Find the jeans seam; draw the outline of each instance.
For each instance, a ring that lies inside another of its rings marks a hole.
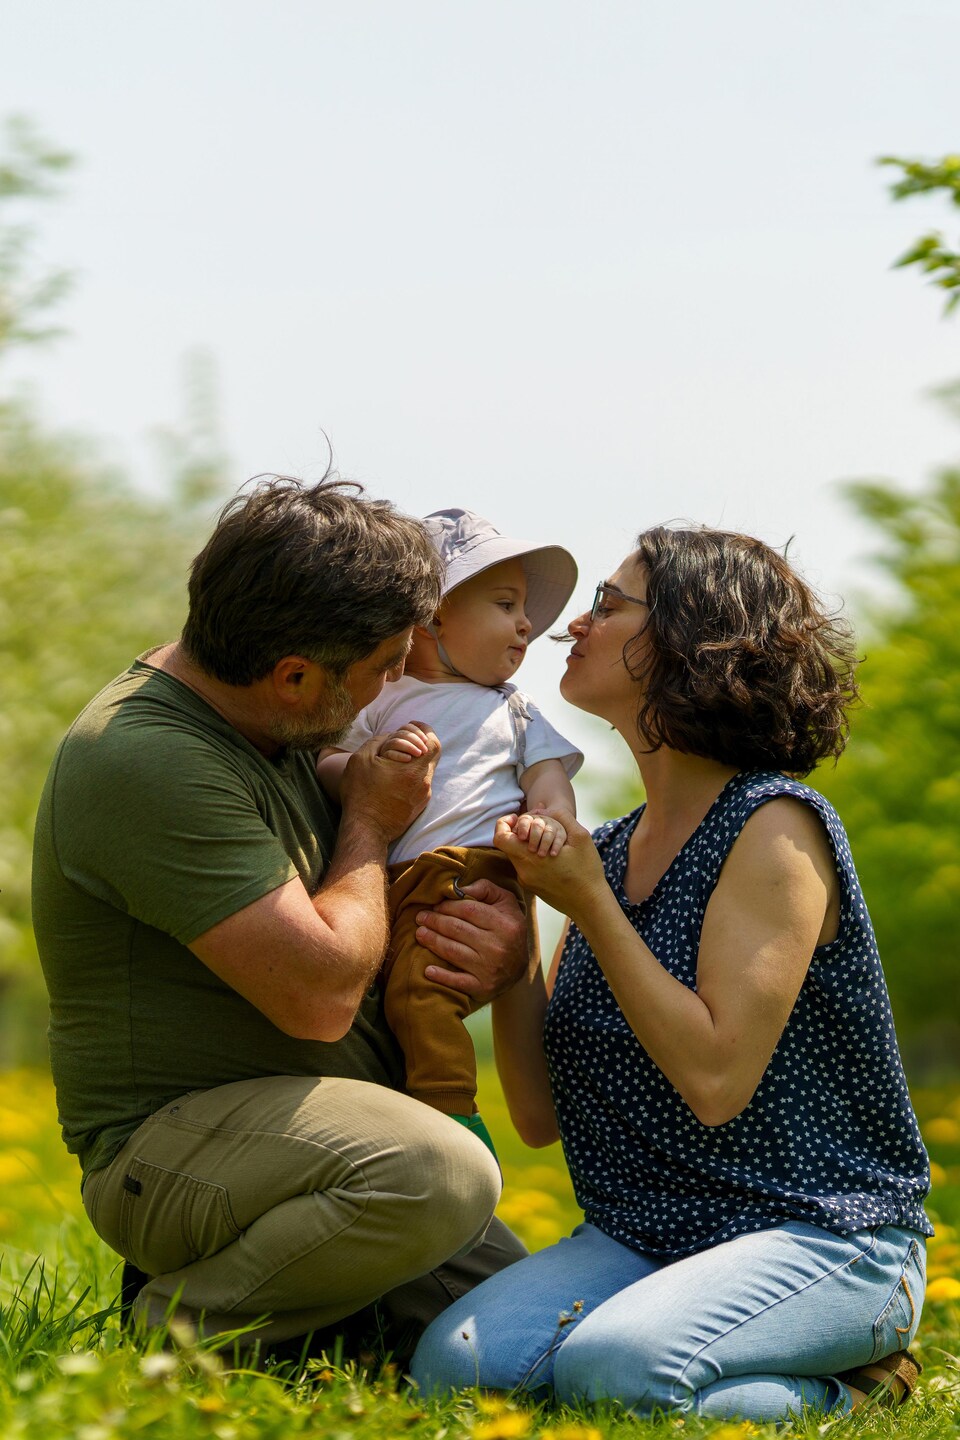
[[[876,1248],[876,1232],[871,1232],[870,1245],[865,1249],[794,1290],[771,1303],[758,1309],[752,1314],[714,1335],[689,1357],[676,1380],[671,1383],[673,1402],[678,1405],[683,1404],[683,1397],[678,1396],[677,1392],[683,1382],[689,1368],[713,1345],[720,1339],[725,1338],[744,1325],[811,1288],[815,1285],[838,1274],[871,1253]],[[687,1385],[686,1394],[691,1396],[700,1392]]]
[[[913,1240],[910,1245],[901,1265],[899,1278],[886,1304],[874,1322],[873,1329],[876,1350],[883,1339],[880,1334],[886,1316],[893,1308],[897,1301],[899,1291],[902,1289],[906,1296],[910,1309],[910,1323],[905,1327],[895,1325],[894,1330],[902,1346],[916,1325],[918,1317],[917,1307],[907,1277],[907,1272],[911,1264],[918,1256],[919,1248],[917,1241]]]
[[[901,1276],[901,1284],[906,1295],[910,1306],[910,1323],[905,1327],[896,1326],[895,1330],[897,1334],[901,1339],[910,1335],[915,1325],[917,1316],[916,1306],[913,1295],[905,1275]]]

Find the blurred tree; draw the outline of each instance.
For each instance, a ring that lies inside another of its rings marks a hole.
[[[940,470],[923,490],[911,493],[889,482],[851,482],[844,487],[847,500],[881,533],[878,562],[894,585],[894,598],[885,605],[860,606],[867,643],[861,679],[866,707],[856,719],[851,746],[836,770],[824,772],[817,782],[838,807],[845,820],[884,959],[903,1047],[913,1074],[960,1068],[960,1010],[955,999],[960,981],[960,950],[956,941],[960,910],[960,467]],[[960,154],[929,162],[886,156],[880,162],[902,172],[890,190],[895,201],[933,193],[960,208]],[[960,253],[937,231],[928,231],[895,264],[919,267],[946,296],[947,315],[960,303]],[[960,420],[960,383],[941,389],[940,397]]]
[[[212,499],[224,490],[224,463],[215,435],[212,368],[208,362],[200,386],[205,402],[189,405],[184,437],[167,431],[167,486],[161,499],[146,497],[103,463],[91,442],[49,432],[26,402],[0,394],[0,662],[3,677],[0,746],[0,980],[7,1025],[0,1025],[0,1063],[43,1053],[43,1015],[29,910],[30,851],[36,806],[50,760],[62,734],[83,705],[138,653],[178,634],[184,613],[187,564],[208,525]],[[0,360],[16,345],[55,333],[37,323],[66,288],[63,274],[33,277],[33,227],[10,218],[12,205],[22,208],[53,193],[55,179],[67,169],[70,158],[49,148],[22,120],[7,128],[7,158],[0,162]],[[34,1034],[15,1033],[16,1015],[28,1017]]]
[[[879,164],[898,167],[902,177],[891,185],[891,194],[898,200],[921,194],[944,192],[953,205],[960,207],[960,155],[951,154],[931,163],[888,156],[881,158]],[[947,292],[945,311],[949,314],[960,301],[960,253],[947,242],[940,231],[929,231],[920,237],[895,263],[899,267],[916,265],[932,278],[929,282]]]
[[[812,782],[834,802],[846,825],[883,958],[903,1049],[913,1075],[960,1066],[960,1013],[956,1001],[960,979],[960,949],[956,940],[960,910],[960,468],[941,470],[922,492],[909,492],[884,482],[853,482],[844,487],[848,501],[881,532],[880,563],[895,586],[894,598],[883,605],[860,605],[866,645],[860,676],[865,705],[854,719],[851,743],[837,767],[817,771]],[[960,388],[953,399],[960,412]]]
[[[35,236],[34,226],[19,218],[25,204],[57,194],[57,179],[73,165],[73,157],[46,144],[31,124],[24,117],[11,117],[4,126],[5,157],[0,158],[0,357],[14,344],[44,339],[55,333],[48,328],[35,328],[34,318],[45,311],[64,294],[70,283],[69,272],[55,271],[34,275],[30,262]]]

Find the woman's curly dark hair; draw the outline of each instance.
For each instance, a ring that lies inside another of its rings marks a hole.
[[[777,551],[749,536],[703,528],[675,529],[659,526],[642,532],[636,539],[636,557],[647,573],[649,607],[645,627],[624,649],[624,661],[632,676],[644,686],[637,722],[641,741],[653,750],[663,746],[744,768],[773,768],[802,777],[826,756],[840,757],[849,733],[848,711],[859,699],[855,675],[857,661],[850,624],[826,612],[815,594]]]

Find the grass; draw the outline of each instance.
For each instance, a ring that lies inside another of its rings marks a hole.
[[[280,1440],[303,1434],[341,1440],[404,1436],[419,1440],[651,1440],[679,1430],[694,1440],[745,1440],[779,1433],[775,1427],[674,1417],[637,1421],[612,1408],[578,1413],[472,1394],[444,1403],[421,1403],[389,1364],[373,1374],[332,1360],[309,1362],[297,1377],[286,1379],[229,1366],[181,1333],[174,1349],[136,1349],[120,1340],[116,1305],[120,1278],[118,1260],[93,1236],[79,1204],[77,1167],[59,1141],[49,1080],[37,1071],[0,1073],[0,1437],[4,1440],[39,1440],[50,1435],[92,1440],[135,1437],[177,1440]],[[955,1440],[960,1425],[960,1091],[960,1087],[919,1091],[914,1097],[934,1163],[933,1209],[938,1233],[929,1250],[929,1288],[917,1349],[925,1365],[920,1398],[899,1413],[874,1411],[834,1422],[811,1417],[790,1427],[791,1434],[813,1438],[837,1431],[859,1436],[907,1435],[920,1440]],[[514,1138],[492,1072],[485,1072],[481,1107],[498,1144],[506,1182],[500,1213],[534,1250],[566,1234],[579,1217],[558,1147],[531,1153]]]

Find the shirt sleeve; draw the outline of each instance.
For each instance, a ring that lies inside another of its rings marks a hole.
[[[557,731],[530,697],[524,694],[521,698],[528,717],[525,728],[523,759],[517,766],[518,778],[528,767],[547,759],[557,759],[561,762],[568,777],[572,779],[582,766],[584,757],[581,751]]]
[[[267,821],[265,798],[256,794],[256,784],[215,749],[188,736],[161,733],[146,736],[136,752],[112,748],[104,763],[95,746],[60,771],[52,813],[57,856],[65,878],[92,896],[186,944],[216,924],[297,876],[298,870]]]

